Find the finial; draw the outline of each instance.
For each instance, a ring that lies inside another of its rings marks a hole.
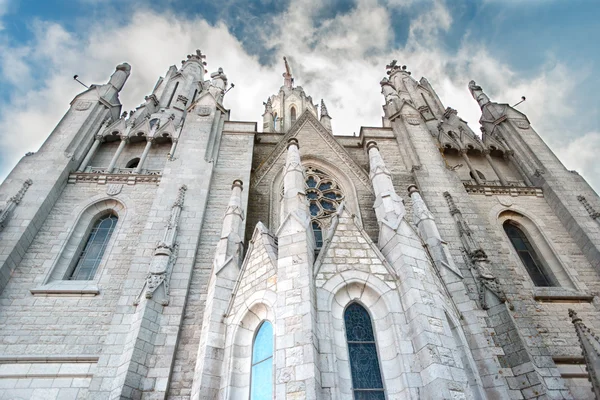
[[[568,309],[568,313],[570,318],[572,319],[572,323],[574,324],[582,321],[581,318],[578,317],[577,312],[572,309]]]

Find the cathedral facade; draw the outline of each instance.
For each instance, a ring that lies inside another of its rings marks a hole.
[[[391,62],[381,83],[383,114],[381,127],[362,127],[358,136],[336,136],[324,100],[318,104],[296,84],[286,59],[281,89],[265,101],[261,124],[232,120],[222,101],[230,87],[222,68],[207,76],[203,54],[199,50],[168,70],[137,110],[123,114],[118,96],[132,70],[127,63],[118,66],[106,84],[94,85],[74,98],[68,111],[37,153],[27,153],[0,186],[0,399],[390,399],[593,399],[600,388],[600,344],[593,332],[600,327],[600,198],[580,175],[565,168],[534,129],[526,115],[507,104],[494,102],[474,80],[467,86],[481,109],[481,134],[475,134],[454,108],[444,106],[425,77],[417,81],[405,67]]]

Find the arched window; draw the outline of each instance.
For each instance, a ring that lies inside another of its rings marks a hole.
[[[344,313],[344,318],[350,363],[352,382],[352,387],[355,400],[385,400],[385,396],[374,334],[371,319],[366,309],[357,303],[351,303],[346,309]]]
[[[481,171],[477,170],[474,171],[476,172],[478,177],[482,180],[484,180],[486,179],[484,175]],[[470,175],[472,179],[475,179],[473,172],[470,172]]]
[[[293,105],[290,110],[290,117],[291,125],[293,125],[296,121],[296,109]]]
[[[503,225],[504,230],[509,239],[535,285],[545,287],[556,286],[552,280],[545,271],[543,265],[527,237],[521,229],[509,221],[505,221]]]
[[[126,163],[126,168],[136,168],[138,165],[140,160],[139,158],[135,158]]]
[[[117,223],[118,219],[114,214],[106,214],[95,222],[90,232],[86,243],[69,278],[71,280],[91,280],[93,277],[102,258],[107,245]]]
[[[273,397],[273,329],[270,321],[264,321],[260,326],[256,334],[253,345],[252,352],[251,380],[250,393],[250,400],[271,400]]]
[[[323,241],[323,236],[322,229],[318,222],[314,221],[313,220],[312,225],[313,232],[315,239],[317,249],[318,248],[322,247]]]

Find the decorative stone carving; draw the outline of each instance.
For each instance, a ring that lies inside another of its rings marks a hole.
[[[185,193],[187,189],[187,185],[182,185],[179,189],[177,198],[171,209],[171,214],[164,231],[163,238],[157,242],[152,260],[150,265],[145,284],[133,304],[138,305],[144,291],[146,299],[151,299],[161,286],[163,290],[161,302],[164,306],[168,305],[169,300],[168,295],[169,294],[168,281],[174,264],[176,260],[178,247],[176,240],[180,217],[181,212],[185,198]]]
[[[0,230],[2,230],[7,222],[10,215],[16,206],[19,205],[24,195],[28,189],[32,184],[32,179],[28,179],[24,181],[22,186],[16,194],[10,198],[8,200],[4,208],[0,210]]]
[[[454,219],[458,229],[460,238],[463,245],[461,249],[466,264],[468,265],[477,284],[479,296],[479,304],[482,309],[489,309],[487,293],[491,293],[502,303],[506,302],[506,297],[497,278],[494,276],[489,267],[489,261],[487,255],[475,238],[466,220],[465,221],[460,210],[456,205],[453,198],[449,192],[444,192],[444,196],[448,204],[450,212]]]
[[[211,114],[211,107],[205,106],[199,106],[198,109],[198,115],[203,117],[210,116]]]
[[[413,114],[409,114],[411,115],[405,115],[404,118],[410,125],[419,125],[419,124],[421,121],[421,119],[419,115]]]
[[[188,101],[189,101],[188,98],[182,95],[178,95],[177,98],[177,102],[180,102],[184,104],[185,105],[187,105]]]
[[[582,204],[590,216],[592,218],[598,221],[600,221],[600,212],[598,212],[592,207],[584,196],[578,194],[577,199],[577,200],[582,203]]]
[[[117,195],[121,192],[123,185],[124,184],[109,184],[106,191],[108,195],[113,196]]]
[[[525,119],[515,119],[513,120],[516,126],[521,129],[528,129],[530,126],[529,121],[528,121]]]
[[[80,111],[84,111],[90,108],[92,104],[91,102],[87,101],[83,101],[79,100],[75,105],[75,110]]]

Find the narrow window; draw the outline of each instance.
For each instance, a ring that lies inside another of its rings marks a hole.
[[[70,280],[90,280],[92,279],[103,256],[105,250],[118,220],[117,215],[109,214],[98,219],[95,223],[89,235],[86,243],[80,255],[76,265],[69,277]]]
[[[316,222],[314,220],[312,223],[312,227],[315,239],[316,245],[317,248],[321,248],[323,244],[323,235],[321,226]]]
[[[290,115],[291,125],[293,125],[296,121],[296,109],[293,105],[290,110]]]
[[[189,104],[193,104],[197,95],[198,92],[197,88],[194,92],[191,103]]]
[[[168,102],[167,107],[171,107],[170,106],[175,95],[177,91],[179,84],[179,82],[176,82],[175,87],[172,93]]]
[[[515,250],[518,254],[527,271],[535,285],[543,287],[556,286],[545,272],[540,260],[528,239],[522,230],[507,220],[503,225],[503,227]]]
[[[366,309],[357,303],[352,303],[345,310],[344,316],[350,363],[353,391],[355,400],[385,400],[385,396],[372,324],[371,319]]]
[[[131,160],[126,164],[126,168],[136,168],[138,165],[140,160],[139,158],[135,158]]]
[[[273,397],[273,329],[270,321],[264,321],[260,326],[255,337],[253,345],[252,354],[251,381],[250,400],[271,400]]]

